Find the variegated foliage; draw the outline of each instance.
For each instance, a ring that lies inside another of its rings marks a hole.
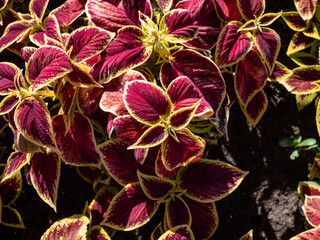
[[[11,62],[0,62],[0,114],[5,115],[14,134],[14,150],[3,167],[0,188],[0,223],[23,228],[21,217],[11,206],[19,191],[7,197],[3,190],[8,182],[21,186],[20,169],[25,168],[27,180],[34,187],[40,198],[56,211],[60,171],[64,164],[75,166],[80,176],[92,185],[97,194],[91,203],[86,205],[82,214],[57,221],[43,234],[42,239],[110,239],[117,229],[128,231],[146,224],[163,204],[165,209],[163,224],[159,224],[152,237],[162,239],[209,239],[218,227],[218,218],[215,203],[235,190],[247,173],[222,161],[203,159],[207,152],[204,136],[214,136],[214,142],[221,136],[228,138],[227,127],[230,107],[237,98],[247,119],[256,126],[266,109],[268,100],[263,90],[267,80],[282,80],[288,73],[287,69],[275,60],[279,52],[280,40],[275,31],[267,27],[279,17],[280,13],[264,14],[265,1],[235,0],[155,0],[67,0],[59,7],[51,11],[47,9],[49,0],[30,0],[29,13],[16,12],[7,1],[0,1],[0,11],[3,35],[0,39],[0,51],[9,50],[20,56],[25,63],[25,69],[21,69]]]

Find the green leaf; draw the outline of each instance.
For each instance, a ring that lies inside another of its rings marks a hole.
[[[290,159],[293,160],[299,157],[299,153],[300,153],[299,149],[297,149],[293,151],[290,156]]]
[[[297,145],[297,147],[300,147],[311,146],[317,143],[316,139],[312,138],[308,138],[302,141],[302,142]]]
[[[285,147],[283,148],[288,147],[294,147],[293,141],[289,139],[285,138],[284,138],[280,140],[279,141],[278,143],[280,147]]]

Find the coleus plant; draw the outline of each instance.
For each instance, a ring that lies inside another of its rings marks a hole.
[[[316,122],[319,133],[320,111],[318,97],[319,91],[318,87],[319,75],[319,42],[320,36],[318,31],[319,21],[319,7],[317,7],[317,1],[295,1],[297,11],[287,12],[283,13],[283,18],[289,27],[296,32],[292,38],[287,51],[287,55],[299,66],[294,68],[290,74],[284,78],[280,79],[280,83],[290,92],[296,96],[296,100],[299,112],[301,110],[315,100],[316,104]]]
[[[255,126],[259,121],[267,108],[268,100],[263,90],[268,79],[277,79],[283,77],[283,65],[276,61],[280,48],[280,38],[275,31],[267,27],[280,17],[282,13],[270,13],[264,14],[265,8],[265,0],[254,1],[244,0],[236,0],[237,5],[231,5],[231,1],[224,1],[230,3],[222,5],[223,1],[216,1],[217,6],[223,6],[221,14],[224,19],[228,19],[228,23],[224,27],[218,39],[215,54],[215,61],[219,68],[231,67],[236,64],[234,76],[234,80],[229,88],[233,88],[234,84],[235,93],[239,101],[240,106],[248,120]],[[245,20],[244,25],[241,19]]]
[[[0,62],[0,93],[3,97],[0,104],[0,115],[6,115],[14,135],[14,151],[8,158],[1,181],[1,185],[19,175],[22,168],[26,168],[28,181],[47,204],[56,210],[61,167],[66,163],[75,166],[82,177],[93,184],[97,194],[91,204],[85,207],[83,214],[64,219],[53,224],[41,239],[57,239],[62,236],[77,236],[81,239],[108,239],[114,234],[114,230],[131,230],[147,224],[163,202],[165,209],[160,239],[170,239],[181,234],[188,239],[209,239],[217,229],[218,219],[215,203],[235,190],[247,173],[219,160],[204,159],[206,143],[205,136],[210,131],[215,133],[216,138],[221,135],[227,136],[228,111],[237,94],[242,108],[253,125],[257,124],[265,109],[267,100],[262,89],[268,78],[282,78],[284,67],[276,62],[279,48],[279,38],[274,31],[266,27],[278,18],[280,14],[264,14],[265,2],[261,0],[252,5],[250,1],[216,1],[206,0],[166,1],[160,0],[155,3],[148,0],[69,0],[52,11],[46,11],[48,0],[31,0],[29,4],[29,14],[16,12],[4,3],[0,13],[12,13],[13,18],[2,17],[5,29],[0,41],[0,51],[7,49],[19,55],[25,62],[25,70],[18,68],[14,63]],[[230,67],[236,63],[235,81]],[[9,207],[10,203],[1,201],[0,206]],[[239,21],[243,18],[248,22],[244,25]],[[230,38],[236,48],[231,49]],[[225,59],[228,54],[234,59]]]

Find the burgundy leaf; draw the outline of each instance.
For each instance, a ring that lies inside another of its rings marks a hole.
[[[27,139],[26,139],[17,129],[14,136],[15,145],[16,149],[22,153],[28,153],[41,152],[41,147],[38,145],[32,142]]]
[[[152,200],[161,200],[165,198],[169,193],[169,192],[173,190],[175,186],[175,182],[171,180],[149,175],[144,174],[139,171],[137,173],[139,180],[140,185],[143,190],[144,193]]]
[[[275,65],[274,69],[272,73],[269,78],[270,78],[271,81],[274,81],[279,82],[289,77],[292,73],[292,71],[285,66],[279,62],[276,62]]]
[[[85,5],[87,2],[87,0],[67,0],[60,6],[52,11],[51,10],[51,14],[55,15],[59,23],[59,27],[61,28],[65,27],[69,25],[74,21],[81,15],[84,13],[85,9]]]
[[[166,88],[168,88],[169,84],[173,81],[180,76],[185,76],[189,78],[202,96],[208,102],[212,108],[214,112],[219,108],[224,98],[225,94],[225,84],[223,80],[220,72],[218,68],[213,61],[207,58],[203,57],[200,53],[190,50],[181,50],[176,52],[170,57],[170,61],[164,63],[161,67],[160,77],[162,85]]]
[[[188,197],[196,201],[203,202],[211,202],[219,200],[230,194],[230,193],[236,189],[243,179],[248,173],[241,170],[226,163],[220,161],[214,160],[209,160],[203,159],[189,165],[181,170],[178,174],[178,179],[180,179],[179,185],[181,189],[186,191],[185,194]]]
[[[304,182],[299,182],[298,189],[299,194],[303,201],[305,200],[305,196],[320,196],[320,188],[319,190],[320,185],[316,182],[312,181],[302,181]]]
[[[159,151],[156,158],[155,165],[155,171],[157,175],[158,176],[162,178],[168,178],[168,179],[176,175],[177,173],[181,168],[182,167],[178,167],[171,171],[167,169],[166,168],[163,163],[162,156],[162,151]]]
[[[156,0],[162,12],[164,13],[168,12],[171,8],[173,3],[173,0]]]
[[[1,204],[6,205],[11,205],[18,197],[21,191],[22,187],[22,177],[20,171],[15,171],[15,173],[11,175],[11,177],[1,181],[0,186],[0,194]],[[4,165],[5,164],[1,164],[0,172],[2,176]]]
[[[235,82],[234,86],[235,86],[236,93],[241,104],[245,106],[249,103],[252,98],[265,86],[267,80],[268,74],[266,69],[257,52],[252,50],[249,54],[247,54],[245,58],[239,62],[236,69]]]
[[[238,8],[236,0],[216,0],[212,2],[214,2],[216,11],[220,19],[221,19],[226,22],[234,21],[238,21],[242,19],[242,17]]]
[[[196,22],[198,29],[198,35],[192,40],[183,44],[192,48],[209,50],[214,47],[217,41],[220,31],[221,33],[220,25],[220,21],[215,13],[214,4],[212,0],[205,0],[201,1],[195,0],[188,0],[184,1],[180,1],[177,7],[178,8],[186,9],[191,15]]]
[[[141,164],[143,164],[145,161],[148,155],[149,149],[150,148],[137,148],[135,149],[134,150],[134,156],[136,160],[137,161]]]
[[[117,137],[121,139],[131,145],[132,144],[136,142],[147,128],[145,125],[139,122],[134,118],[130,116],[121,116],[123,117],[118,117],[114,119],[114,127],[116,131],[117,135]]]
[[[301,18],[298,12],[283,12],[282,15],[282,17],[290,28],[295,31],[302,31],[304,30],[306,26],[306,22]]]
[[[1,62],[0,65],[0,95],[7,95],[11,93],[10,89],[11,90],[16,90],[16,87],[14,83],[15,76],[19,73],[20,69],[18,67],[11,63],[5,62]]]
[[[20,151],[16,151],[12,153],[11,153],[8,159],[4,170],[3,173],[1,181],[2,182],[10,178],[16,173],[25,165],[28,163],[27,154],[19,152]]]
[[[6,28],[1,38],[0,39],[0,52],[1,52],[9,46],[13,44],[14,42],[18,41],[18,42],[23,40],[28,34],[32,28],[29,24],[23,21],[16,21],[14,22],[9,24]]]
[[[19,102],[19,96],[14,93],[7,96],[3,99],[2,100],[0,104],[0,115],[2,115],[7,113],[11,111]]]
[[[31,160],[30,177],[33,185],[41,199],[47,203],[51,207],[56,211],[56,204],[58,192],[58,188],[60,176],[60,165],[61,165],[59,157],[52,151],[48,151],[47,153],[36,153],[32,156]]]
[[[264,28],[263,26],[262,31],[263,32],[257,31],[255,32],[254,36],[254,40],[257,47],[268,68],[269,72],[272,73],[275,65],[276,60],[280,50],[281,44],[279,35],[273,30],[269,28]]]
[[[66,45],[66,49],[70,49],[72,46],[72,50],[70,55],[71,59],[75,59],[76,62],[81,62],[93,57],[101,52],[106,48],[110,41],[114,36],[114,34],[99,28],[95,27],[82,27],[72,32],[70,36]]]
[[[59,100],[61,104],[61,107],[67,128],[68,129],[73,119],[73,114],[76,102],[77,88],[77,87],[73,85],[68,82],[65,82],[60,88],[58,93],[56,93],[56,95]]]
[[[304,66],[317,65],[318,63],[318,58],[316,57],[312,54],[304,52],[297,52],[295,53],[290,55],[290,57],[296,64],[300,66]]]
[[[147,129],[134,144],[127,148],[129,149],[144,148],[148,148],[157,146],[163,142],[168,137],[168,133],[166,130],[164,125],[162,124],[156,124]]]
[[[55,240],[59,239],[70,240],[86,240],[87,226],[90,222],[90,221],[86,216],[80,215],[73,215],[73,216],[60,220],[51,225],[49,229],[42,235],[41,240]]]
[[[191,213],[192,222],[191,227],[192,230],[195,236],[195,239],[208,239],[213,235],[216,230],[218,226],[218,221],[219,223],[216,207],[214,202],[206,203],[202,203],[183,196],[183,199],[186,203]]]
[[[33,16],[37,18],[37,19],[42,20],[43,17],[48,4],[49,0],[31,0],[29,4],[29,9],[32,17]]]
[[[8,0],[1,0],[0,3],[0,10],[1,10],[6,7],[6,6],[8,2]]]
[[[258,123],[262,117],[266,110],[268,105],[268,100],[266,95],[262,89],[261,91],[256,94],[250,101],[247,105],[246,107],[241,107],[248,121],[255,127]]]
[[[315,66],[300,67],[293,69],[293,72],[291,76],[281,81],[281,84],[285,86],[287,90],[294,94],[306,94],[313,93],[319,91],[320,87],[315,83],[319,81],[320,77],[320,69],[319,65],[313,65]]]
[[[150,240],[158,240],[160,237],[164,232],[161,225],[162,225],[161,221],[153,231],[150,236]]]
[[[99,151],[96,145],[92,126],[89,120],[81,114],[77,112],[74,112],[74,119],[68,131],[66,129],[64,121],[62,115],[59,115],[52,119],[52,123],[56,140],[57,140],[58,149],[60,150],[62,159],[69,164],[76,166],[100,166],[100,158]]]
[[[38,98],[27,98],[22,101],[16,108],[14,116],[14,120],[18,130],[29,140],[35,144],[42,145],[51,149],[56,150],[56,140],[55,142],[53,131],[50,114],[45,103],[42,99]]]
[[[164,39],[165,40],[172,43],[183,43],[192,40],[196,37],[197,33],[197,26],[195,25],[195,21],[192,17],[187,10],[177,9],[175,9],[165,14],[161,20],[159,28],[160,28],[160,31],[164,31],[167,34]]]
[[[175,132],[177,138],[179,142],[174,138],[170,135],[162,144],[162,157],[163,163],[166,168],[171,171],[176,168],[180,166],[185,166],[189,163],[193,161],[197,161],[203,154],[204,149],[205,145],[204,140],[197,136],[192,133],[192,132],[185,128],[181,130]]]
[[[109,141],[99,146],[102,156],[102,162],[104,166],[108,171],[111,176],[121,185],[124,186],[130,183],[138,182],[137,171],[139,168],[141,172],[148,174],[152,174],[153,170],[149,168],[145,165],[141,165],[135,158],[133,151],[128,151],[127,149],[128,145],[121,141],[116,140],[114,141]]]
[[[174,106],[172,111],[176,111],[182,108],[193,106],[195,104],[201,99],[200,105],[196,109],[195,116],[204,117],[209,117],[213,115],[213,111],[209,103],[205,99],[201,97],[201,92],[199,90],[188,77],[181,76],[176,79],[169,84],[167,91]]]
[[[278,19],[282,14],[282,12],[278,12],[280,13],[268,13],[263,15],[260,19],[260,26],[266,26],[270,25]]]
[[[166,203],[165,212],[165,217],[167,218],[166,222],[168,226],[168,228],[172,228],[179,225],[186,225],[191,226],[191,221],[192,223],[191,217],[191,213],[185,201],[181,198],[177,196],[175,196],[170,199],[170,201]]]
[[[92,227],[91,226],[90,233],[90,240],[111,240],[111,239],[108,234],[104,229],[103,227],[97,225]]]
[[[53,39],[58,41],[59,43],[63,43],[62,40],[61,32],[60,30],[59,23],[55,15],[51,14],[47,17],[46,24],[45,34],[49,37]]]
[[[145,46],[141,40],[144,35],[140,28],[131,26],[126,27],[118,31],[116,39],[110,43],[104,52],[104,57],[93,67],[92,72],[93,77],[101,82],[107,82],[114,78],[119,76],[129,70],[142,64],[147,61],[151,54],[153,50],[153,45]]]
[[[226,91],[229,98],[230,104],[229,102],[228,106],[231,106],[235,101],[237,97],[235,90],[234,84],[235,80],[235,78],[232,72],[224,71],[222,71],[222,75],[225,81],[226,87]]]
[[[129,1],[123,0],[89,0],[86,9],[86,13],[91,22],[92,22],[97,26],[112,32],[116,32],[120,29],[125,26],[131,25],[136,26],[140,26],[141,24],[139,20],[139,11],[144,14],[151,18],[152,14],[151,4],[149,0],[133,0]]]
[[[305,231],[289,239],[292,240],[318,240],[320,239],[319,235],[320,237],[320,228],[313,228],[313,229]]]
[[[217,44],[215,56],[215,61],[217,65],[221,68],[223,67],[230,66],[240,61],[250,50],[252,48],[253,42],[251,39],[251,34],[247,33],[237,32],[241,26],[241,22],[229,22],[223,29],[219,37]]]
[[[187,225],[179,225],[169,230],[162,235],[160,237],[158,240],[173,240],[177,239],[182,240],[195,240],[195,238],[189,226]]]
[[[127,230],[127,231],[135,229],[147,223],[153,216],[159,207],[159,203],[148,198],[144,193],[138,182],[128,185],[122,190],[114,197],[106,214],[106,218],[104,220],[101,224],[120,230]]]
[[[303,19],[304,21],[308,22],[311,20],[315,13],[318,0],[294,0],[294,2],[298,12]]]
[[[18,211],[13,208],[8,206],[3,206],[1,210],[1,223],[5,225],[5,226],[19,228],[25,228],[24,224],[20,215]]]
[[[90,87],[92,88],[79,88],[78,91],[78,96],[76,97],[78,106],[80,111],[86,116],[88,117],[92,117],[98,110],[99,112],[99,102],[104,91],[104,89],[102,88],[96,88]]]
[[[198,102],[193,105],[194,106],[182,108],[174,112],[169,116],[168,121],[171,126],[176,130],[180,130],[186,127],[190,122],[194,116],[196,110],[200,103],[200,99]]]
[[[72,67],[71,62],[68,55],[64,51],[57,47],[51,46],[43,46],[38,49],[32,56],[29,61],[27,65],[26,76],[28,82],[33,84],[32,91],[36,91],[49,84],[55,80],[64,76],[72,71]]]
[[[320,196],[306,196],[305,201],[305,202],[302,208],[306,216],[307,221],[311,224],[311,226],[315,227],[319,226],[320,222]]]
[[[81,87],[101,87],[101,85],[96,82],[91,76],[88,72],[88,71],[84,65],[73,62],[72,65],[73,71],[68,74],[68,81],[69,81],[74,85]]]
[[[99,106],[103,111],[110,112],[115,115],[120,116],[118,115],[123,115],[124,113],[128,114],[123,101],[123,95],[124,89],[126,82],[129,82],[135,80],[143,80],[147,81],[143,74],[137,71],[133,70],[129,70],[129,71],[125,73],[117,78],[113,79],[108,87],[105,87],[104,92],[101,98]]]
[[[237,0],[237,4],[239,8],[241,14],[245,20],[250,20],[258,18],[264,13],[265,7],[265,0]]]
[[[92,217],[91,222],[92,226],[101,224],[100,223],[105,217],[106,212],[111,202],[113,197],[115,196],[118,191],[118,189],[114,187],[106,186],[107,187],[102,187],[97,193],[95,197],[90,204],[89,207],[90,212]]]
[[[21,55],[24,61],[27,62],[28,62],[32,55],[37,49],[38,48],[32,47],[27,47],[29,46],[22,48],[21,51]]]
[[[161,88],[154,84],[145,81],[137,80],[138,81],[127,82],[124,91],[124,95],[123,97],[125,105],[130,115],[140,122],[150,125],[160,122],[161,118],[166,119],[171,112],[172,105],[169,96]]]
[[[311,37],[308,37],[303,34],[303,32],[296,32],[292,38],[287,50],[287,55],[293,54],[294,53],[305,49],[309,47],[317,41],[317,40]]]

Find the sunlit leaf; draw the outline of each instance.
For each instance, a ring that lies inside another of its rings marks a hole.
[[[316,8],[317,0],[294,0],[294,3],[300,16],[305,20],[303,21],[309,22],[314,15],[315,13]]]
[[[68,240],[86,240],[87,226],[90,222],[90,221],[86,216],[80,215],[73,215],[73,216],[60,220],[51,225],[49,229],[42,235],[41,240],[57,240],[61,239]]]
[[[245,20],[251,20],[257,18],[258,18],[264,13],[265,7],[265,0],[253,0],[255,1],[249,0],[237,0],[237,4],[239,8],[241,14]]]
[[[249,103],[252,98],[261,90],[262,90],[266,83],[268,75],[267,71],[257,52],[252,50],[244,59],[239,62],[236,68],[235,82],[234,84],[236,93],[241,104],[245,106]]]
[[[192,231],[188,225],[179,225],[169,230],[162,235],[160,237],[158,240],[173,240],[177,239],[182,240],[195,240],[195,238],[192,232]]]
[[[37,144],[45,146],[54,150],[56,150],[56,142],[54,137],[51,119],[49,112],[45,103],[42,99],[33,97],[29,98],[23,100],[16,108],[14,116],[14,120],[16,124],[18,130],[29,140]]]
[[[251,49],[253,44],[252,37],[250,33],[243,33],[238,31],[242,24],[239,22],[229,22],[223,29],[219,37],[217,44],[215,56],[215,61],[217,65],[221,68],[226,66],[230,66],[240,61]]]
[[[151,4],[149,0],[143,0],[145,1],[137,0],[130,1],[122,0],[89,0],[86,7],[86,13],[90,21],[97,26],[112,32],[116,32],[123,27],[131,25],[136,26],[140,26],[141,24],[139,20],[139,11],[144,14],[151,18],[152,14]]]
[[[153,216],[159,207],[159,203],[148,198],[144,193],[138,182],[128,185],[115,196],[112,201],[107,211],[105,220],[101,224],[120,230],[124,230],[129,231],[137,228],[147,223]]]
[[[38,49],[31,57],[27,65],[26,76],[28,82],[33,84],[32,91],[36,91],[49,84],[55,80],[64,76],[72,71],[72,67],[71,62],[68,55],[64,51],[57,47],[53,46],[43,46]]]
[[[187,204],[191,214],[192,221],[191,228],[194,234],[196,240],[197,239],[209,239],[214,233],[217,230],[219,221],[217,212],[216,207],[214,202],[206,203],[199,202],[191,199],[187,197],[183,196],[182,198],[186,203]]]
[[[56,211],[56,204],[58,192],[58,188],[60,176],[60,165],[61,165],[59,157],[52,151],[45,153],[36,153],[32,156],[31,160],[30,177],[33,185],[41,199],[47,203],[51,207]]]
[[[33,16],[40,20],[42,20],[42,18],[44,15],[46,8],[48,4],[49,0],[31,0],[29,4],[29,8],[30,10],[31,16]]]
[[[104,57],[96,64],[92,70],[92,74],[95,79],[101,82],[107,82],[114,78],[119,76],[129,70],[142,64],[147,61],[151,54],[153,50],[153,45],[145,46],[141,40],[144,36],[144,35],[140,28],[132,26],[127,26],[118,31],[116,39],[110,43],[104,52]]]
[[[51,14],[55,15],[59,23],[59,27],[61,28],[65,27],[69,25],[76,19],[85,12],[85,4],[88,2],[85,0],[67,0],[61,5],[57,8],[52,11],[51,10]]]
[[[110,41],[114,36],[114,34],[99,28],[95,27],[82,27],[72,32],[70,36],[66,45],[67,50],[72,47],[72,50],[70,54],[71,59],[75,59],[76,62],[82,62],[100,53],[106,48]]]
[[[137,173],[139,180],[140,185],[144,193],[152,200],[160,200],[166,197],[170,191],[172,191],[176,185],[174,181],[167,179],[165,179],[155,176],[144,174],[139,171]]]
[[[143,123],[150,125],[160,122],[161,118],[166,119],[169,115],[171,111],[172,106],[169,96],[161,88],[154,84],[144,81],[139,80],[137,81],[127,82],[124,91],[124,97],[123,97],[125,105],[131,116],[133,116],[137,120]]]
[[[190,198],[196,201],[203,202],[211,202],[219,200],[230,194],[230,193],[236,189],[243,179],[248,173],[226,163],[220,161],[203,159],[191,164],[184,168],[178,173],[179,185],[181,189],[186,190],[185,195]]]
[[[99,151],[96,145],[92,126],[89,120],[81,114],[77,112],[74,112],[74,119],[68,131],[66,129],[64,121],[62,115],[58,115],[52,119],[52,123],[55,137],[57,141],[58,149],[60,150],[62,159],[69,164],[76,166],[98,166],[101,164]]]
[[[268,99],[266,95],[262,89],[261,91],[256,94],[250,101],[247,105],[248,106],[244,107],[242,106],[241,108],[247,119],[253,126],[256,126],[261,119],[267,108],[268,104]]]
[[[210,105],[214,113],[219,108],[224,98],[225,94],[225,84],[223,80],[220,72],[218,68],[214,62],[195,51],[189,50],[181,50],[176,52],[170,57],[169,61],[164,63],[161,67],[160,74],[160,78],[162,85],[166,88],[168,88],[169,84],[177,78],[181,76],[185,76],[189,78],[202,96]]]

